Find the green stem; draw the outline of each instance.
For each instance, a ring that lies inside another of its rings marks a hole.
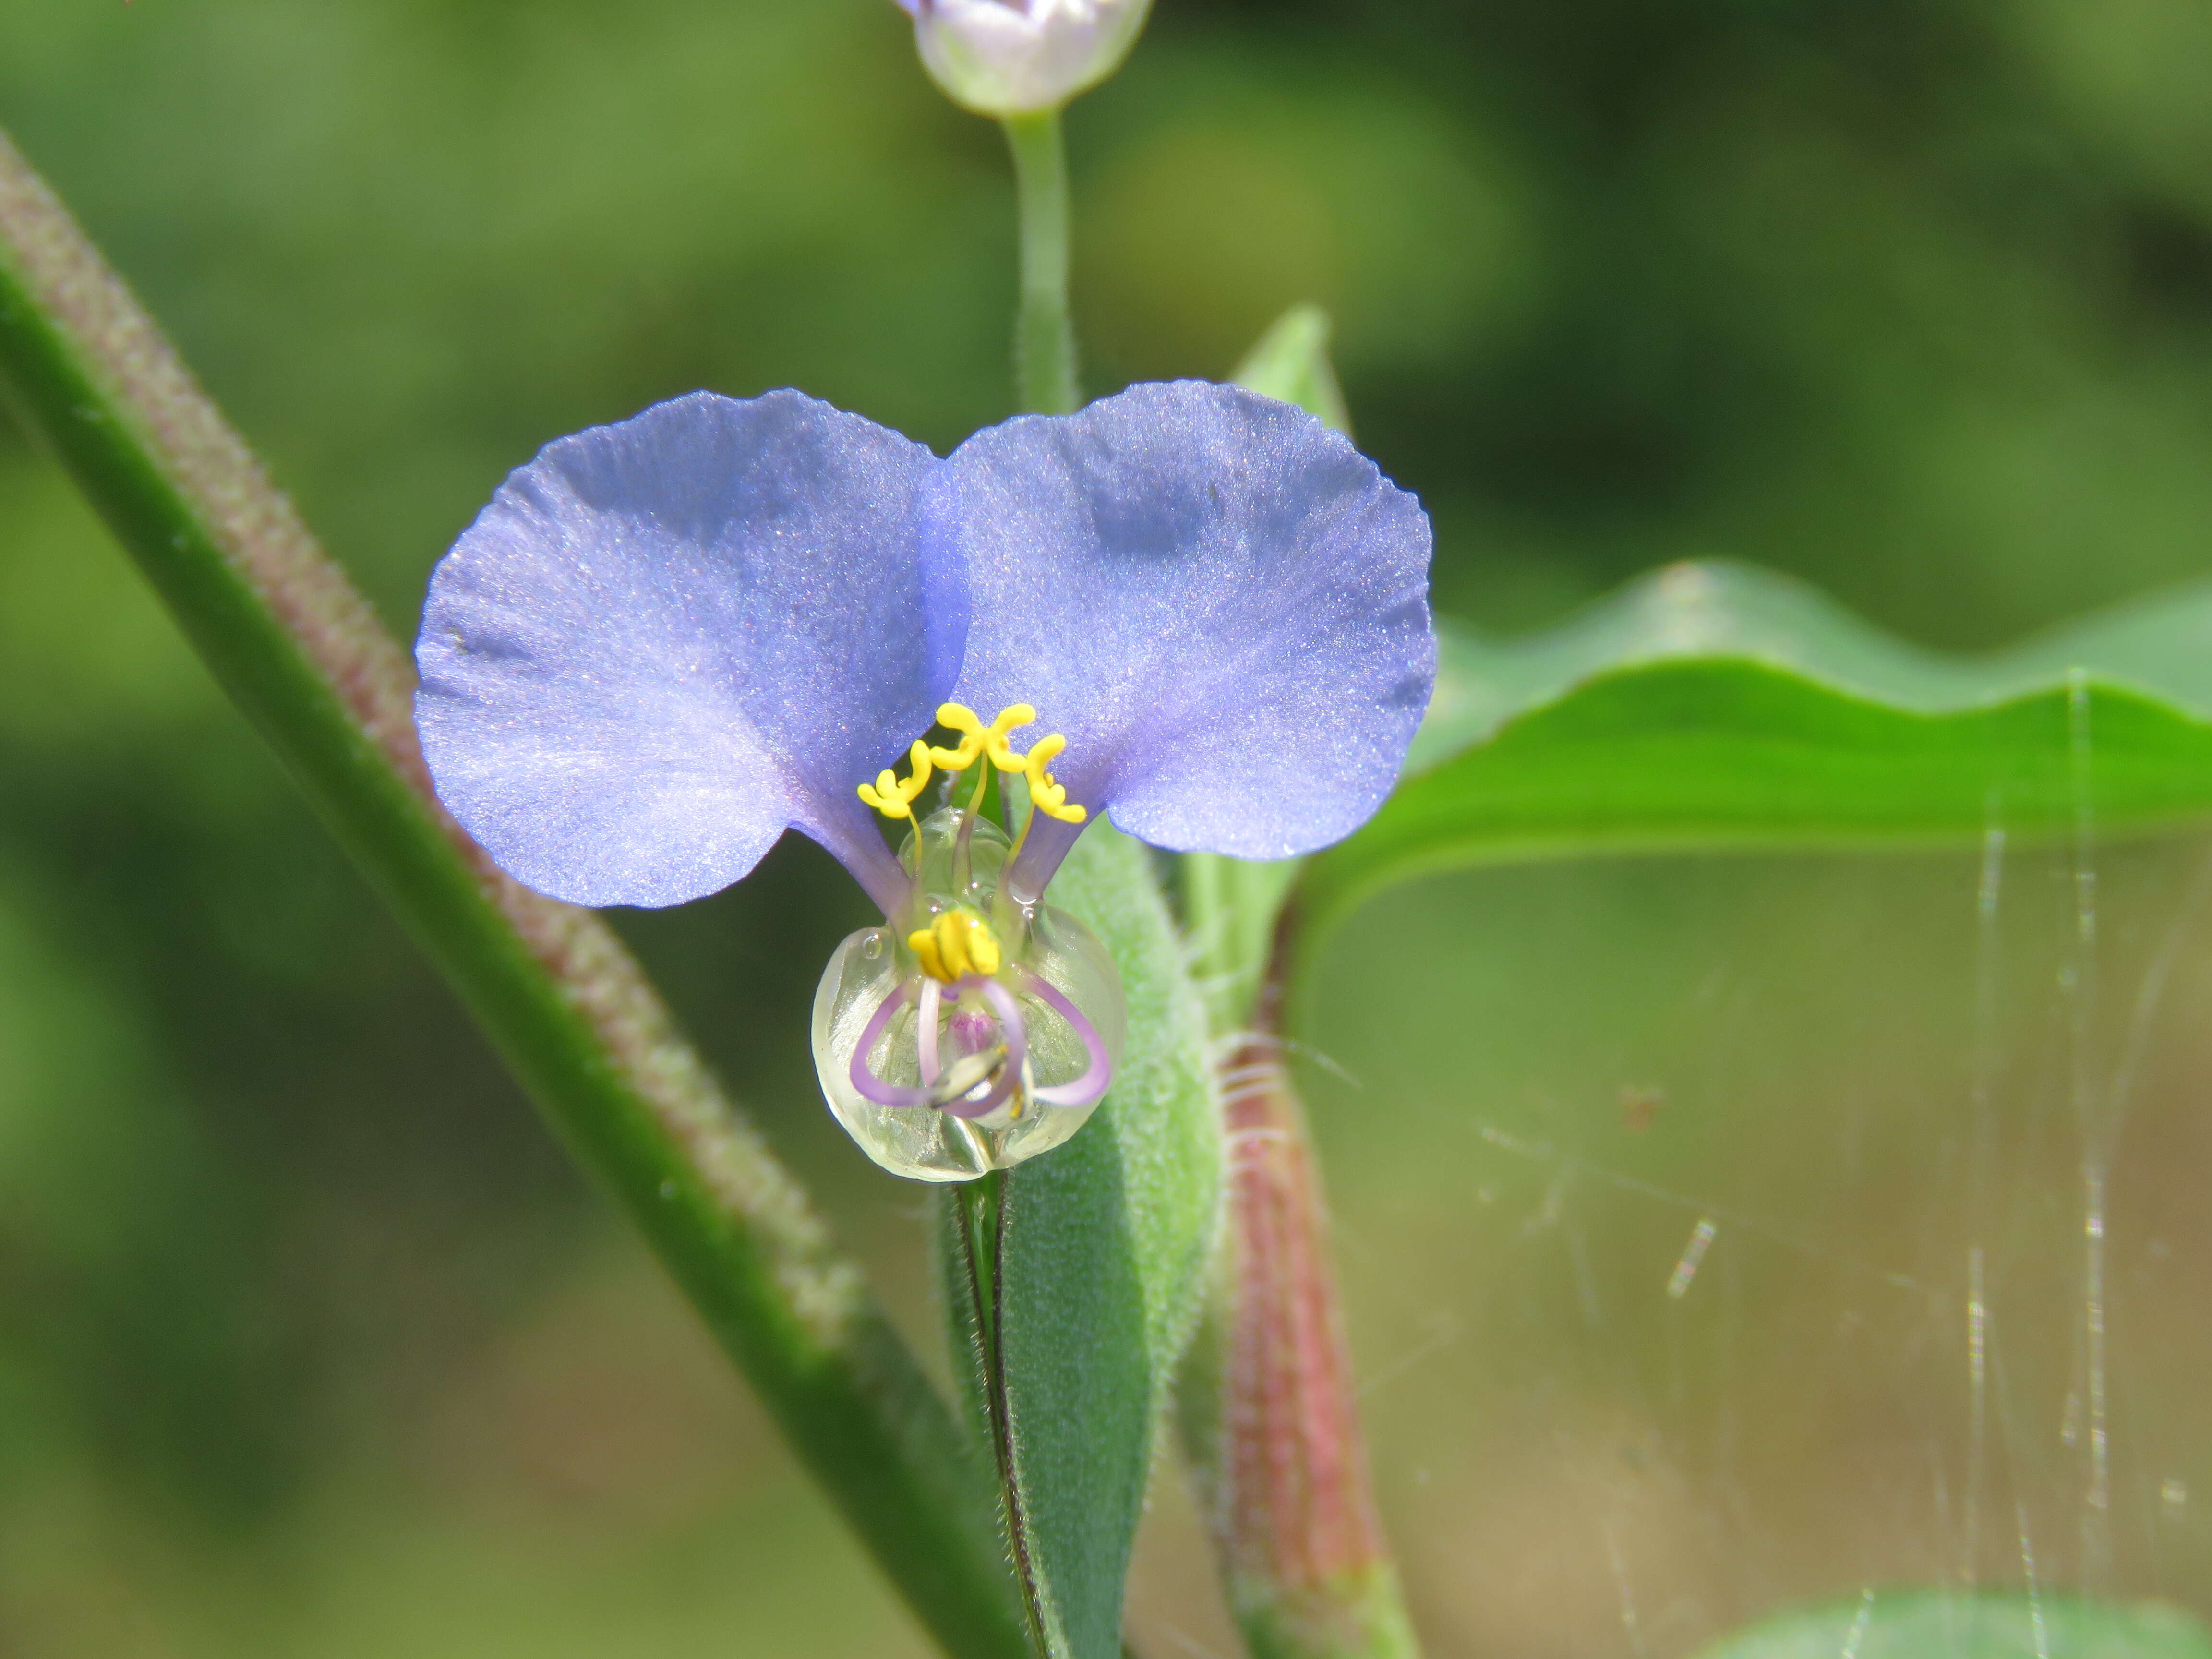
[[[130,551],[213,672],[461,997],[569,1149],[627,1209],[917,1614],[950,1652],[978,1659],[1012,1659],[1029,1651],[1022,1604],[1000,1553],[989,1474],[797,1184],[715,1084],[613,933],[595,915],[541,898],[503,877],[437,805],[413,733],[410,661],[200,390],[151,320],[4,136],[0,134],[0,368],[29,428],[50,447]]]
[[[1070,228],[1069,191],[1060,115],[1057,110],[1005,118],[1017,179],[1019,232],[1020,292],[1017,328],[1017,363],[1021,409],[1034,413],[1062,414],[1078,410],[1082,401],[1077,377],[1076,349],[1069,309]]]
[[[1005,1171],[994,1170],[955,1188],[961,1260],[970,1302],[974,1348],[982,1407],[1000,1480],[1001,1515],[1006,1547],[1021,1595],[1026,1634],[1033,1659],[1052,1659],[1030,1545],[1028,1521],[1017,1470],[1000,1340],[1003,1304],[1000,1268],[1006,1221]]]
[[[1185,854],[1178,860],[1182,913],[1190,942],[1192,977],[1206,1000],[1210,1032],[1218,1039],[1243,1030],[1249,1020],[1272,960],[1279,918],[1303,860],[1254,861],[1203,853]]]

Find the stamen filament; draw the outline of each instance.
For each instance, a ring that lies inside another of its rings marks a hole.
[[[957,1067],[943,1068],[935,1026],[943,1005],[941,988],[915,975],[888,994],[866,1024],[848,1070],[853,1086],[863,1097],[885,1107],[932,1106],[963,1120],[987,1117],[1027,1085],[1027,1038],[1018,1005],[1012,992],[994,980],[980,980],[973,987],[988,1006],[1000,1036],[999,1055],[987,1074],[990,1085],[979,1097],[965,1097],[984,1084],[985,1077],[976,1077],[962,1093],[945,1099],[946,1084],[957,1081]],[[918,1002],[924,1028],[917,1030],[917,1056],[925,1085],[918,1089],[887,1083],[876,1073],[868,1056],[900,1011]]]
[[[1030,1089],[1031,1098],[1045,1103],[1062,1107],[1086,1107],[1099,1100],[1111,1083],[1112,1062],[1098,1031],[1068,997],[1041,976],[1017,966],[1012,971],[1023,994],[1040,1000],[1066,1020],[1085,1048],[1088,1063],[1085,1073],[1066,1083]]]
[[[848,1066],[848,1078],[856,1092],[877,1104],[890,1108],[928,1105],[931,1091],[927,1088],[909,1088],[887,1083],[875,1073],[869,1057],[897,1013],[921,995],[921,977],[908,978],[887,995],[871,1017],[862,1032]]]
[[[988,768],[979,769],[975,787],[957,830],[952,862],[952,877],[956,890],[964,895],[972,882],[972,843],[974,826],[979,817],[992,774]]]

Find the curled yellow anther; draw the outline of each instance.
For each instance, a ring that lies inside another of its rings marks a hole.
[[[918,739],[912,745],[909,755],[912,770],[908,779],[899,781],[888,768],[881,772],[872,786],[864,783],[857,787],[859,796],[865,805],[895,820],[912,817],[911,805],[928,781],[933,771],[930,746]]]
[[[987,976],[996,975],[1003,963],[1002,951],[994,932],[980,915],[962,908],[939,914],[928,927],[908,934],[908,943],[927,975],[948,983],[971,974]]]
[[[1038,741],[1026,755],[1012,748],[1011,733],[1036,720],[1036,709],[1024,702],[1006,707],[988,726],[968,706],[947,702],[936,711],[939,723],[961,734],[959,744],[951,750],[916,741],[910,749],[912,775],[902,782],[886,769],[872,785],[861,784],[857,791],[865,804],[896,820],[913,817],[912,805],[935,769],[963,772],[986,756],[998,772],[1025,775],[1032,810],[1068,823],[1083,824],[1089,816],[1084,805],[1067,804],[1065,788],[1053,776],[1048,765],[1066,747],[1066,737],[1056,732]],[[979,776],[970,812],[977,808],[985,795],[983,778]],[[939,957],[923,959],[951,962],[939,944]],[[995,966],[980,971],[995,973]]]
[[[1012,749],[1010,732],[1037,718],[1033,707],[1018,702],[1004,709],[988,726],[970,708],[949,702],[938,708],[938,722],[963,735],[957,749],[933,748],[930,754],[937,765],[949,771],[964,770],[986,754],[999,770],[1010,773],[1025,770],[1026,757]]]
[[[1030,750],[1024,764],[1032,808],[1051,817],[1071,823],[1082,823],[1087,819],[1087,809],[1079,805],[1066,805],[1066,789],[1056,782],[1048,769],[1049,763],[1066,746],[1065,736],[1056,733],[1041,739]]]

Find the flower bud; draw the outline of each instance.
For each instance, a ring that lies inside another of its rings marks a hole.
[[[953,100],[976,113],[1001,118],[1057,109],[1113,72],[1125,58],[1145,21],[1151,0],[898,0],[914,17],[920,54],[931,76]]]
[[[1224,1060],[1218,1076],[1230,1158],[1221,1297],[1185,1365],[1177,1413],[1194,1477],[1218,1548],[1231,1612],[1243,1627],[1250,1651],[1285,1659],[1419,1659],[1371,1489],[1339,1295],[1332,1270],[1319,1169],[1273,1026],[1281,986],[1272,977],[1254,1018],[1259,1029]]]

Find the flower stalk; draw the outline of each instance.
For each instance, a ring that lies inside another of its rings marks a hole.
[[[1338,1290],[1330,1264],[1326,1207],[1320,1172],[1279,1034],[1285,964],[1294,934],[1295,912],[1286,912],[1247,1029],[1231,1038],[1218,1073],[1228,1152],[1226,1224],[1220,1296],[1182,1394],[1182,1429],[1231,1607],[1255,1659],[1418,1659],[1419,1650],[1372,1494]]]
[[[0,134],[0,372],[29,429],[52,450],[137,562],[215,674],[463,1000],[572,1153],[620,1200],[917,1614],[950,1652],[978,1659],[1017,1659],[1027,1651],[1021,1606],[1000,1553],[988,1473],[798,1185],[709,1075],[614,933],[590,913],[539,896],[500,872],[433,798],[410,714],[415,682],[406,657],[200,389],[155,325],[20,154]]]
[[[1033,1659],[1053,1659],[1036,1567],[1030,1544],[1030,1526],[1016,1465],[1006,1378],[1000,1339],[1003,1308],[1001,1267],[1006,1218],[1005,1171],[993,1170],[976,1181],[954,1188],[957,1249],[969,1306],[970,1334],[981,1412],[998,1474],[1001,1523],[1008,1557],[1020,1592],[1026,1633]]]
[[[1019,235],[1019,295],[1017,329],[1017,372],[1021,410],[1032,413],[1066,414],[1082,405],[1069,301],[1071,247],[1069,187],[1060,112],[1056,109],[1007,116],[1004,121],[1016,173]]]

